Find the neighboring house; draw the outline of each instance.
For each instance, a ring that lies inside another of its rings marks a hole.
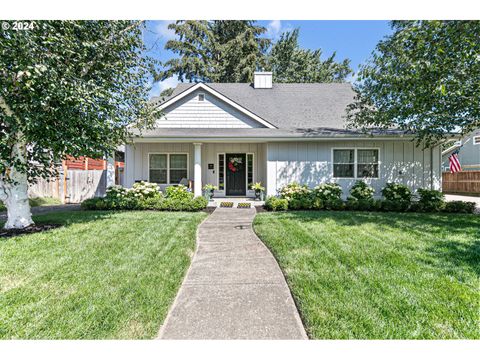
[[[443,166],[443,171],[449,171],[449,157],[452,153],[454,151],[459,149],[458,157],[463,171],[471,171],[475,170],[480,171],[480,129],[478,129],[467,136],[458,141],[453,145],[444,151],[442,152]]]
[[[125,147],[125,185],[129,187],[141,180],[159,183],[162,187],[192,179],[195,195],[201,195],[203,186],[208,183],[218,186],[217,196],[253,196],[248,186],[256,181],[265,184],[267,195],[275,195],[282,186],[295,181],[313,187],[324,182],[335,182],[341,185],[346,195],[355,181],[362,179],[375,188],[377,197],[387,182],[405,183],[413,189],[424,188],[441,189],[441,150],[439,146],[432,148],[415,147],[412,137],[399,131],[373,131],[369,134],[345,129],[346,106],[353,101],[354,93],[349,83],[285,84],[272,84],[272,73],[255,73],[254,84],[240,83],[180,83],[170,97],[164,100],[154,99],[165,116],[157,121],[156,127],[133,139],[133,144]]]

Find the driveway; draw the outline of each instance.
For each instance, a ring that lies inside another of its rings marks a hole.
[[[45,214],[45,213],[56,212],[67,211],[80,210],[80,204],[65,204],[61,205],[39,206],[31,208],[31,211],[32,215]],[[7,220],[7,213],[8,212],[4,211],[0,213],[0,220]]]
[[[188,272],[175,301],[159,333],[160,339],[307,339],[301,320],[283,275],[274,257],[254,233],[252,227],[255,209],[234,209],[218,208],[199,226],[197,240],[197,249]]]

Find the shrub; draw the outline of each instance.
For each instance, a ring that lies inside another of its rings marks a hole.
[[[405,185],[396,183],[387,183],[387,185],[383,188],[381,192],[383,197],[387,200],[392,201],[402,201],[409,202],[411,201],[412,193],[409,187]]]
[[[421,189],[417,189],[420,196],[419,203],[422,211],[430,212],[441,211],[445,204],[444,199],[444,195],[442,192],[435,190]]]
[[[446,212],[453,213],[473,213],[475,212],[476,204],[473,202],[456,201],[446,202],[444,209],[442,209]]]
[[[181,185],[177,185],[179,186],[170,186],[165,189],[165,194],[166,198],[172,199],[175,200],[186,200],[193,199],[194,195],[192,192],[188,191],[188,187]]]
[[[283,187],[280,191],[281,198],[286,199],[288,203],[288,207],[293,210],[306,209],[311,209],[313,205],[313,194],[311,190],[305,185],[299,185],[298,183],[294,182]]]
[[[274,211],[285,211],[289,208],[288,200],[275,197],[268,197],[265,202],[265,205],[264,205],[267,210]]]
[[[315,187],[313,190],[313,194],[314,200],[319,200],[322,202],[335,201],[333,200],[341,199],[342,192],[342,188],[338,184],[334,183],[325,183]]]
[[[311,190],[305,185],[301,185],[296,182],[287,185],[281,188],[280,193],[281,198],[285,199],[288,201],[295,199],[299,200],[310,196]]]
[[[324,202],[323,204],[323,208],[327,210],[344,210],[346,207],[345,202],[341,199],[337,199],[333,200],[329,200]]]
[[[400,200],[384,200],[382,201],[381,202],[381,208],[383,211],[392,212],[404,212],[410,209],[410,208],[412,204],[410,201]]]
[[[368,199],[362,199],[358,200],[354,198],[349,198],[345,204],[346,208],[349,210],[370,211],[378,211],[382,209],[382,203],[380,200]]]
[[[132,188],[128,190],[128,192],[133,195],[132,196],[144,199],[149,198],[157,197],[157,196],[161,195],[161,193],[157,184],[155,183],[151,183],[143,181],[140,182],[136,183],[133,184]]]
[[[368,201],[373,200],[374,189],[366,184],[364,181],[359,180],[354,184],[350,190],[350,195],[349,199],[351,199],[359,201]]]

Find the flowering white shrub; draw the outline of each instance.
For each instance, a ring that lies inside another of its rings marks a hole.
[[[119,200],[129,198],[145,199],[160,196],[161,192],[157,184],[142,181],[142,182],[135,183],[131,189],[127,189],[120,185],[115,185],[107,188],[106,193],[106,198],[113,200]]]
[[[342,190],[341,186],[335,183],[325,183],[317,186],[313,189],[313,191],[315,198],[320,200],[324,202],[333,201],[335,201],[341,199],[342,191]]]
[[[296,182],[287,185],[281,188],[280,191],[281,198],[287,199],[289,201],[293,199],[299,199],[303,197],[308,196],[311,191],[306,185],[301,185]]]

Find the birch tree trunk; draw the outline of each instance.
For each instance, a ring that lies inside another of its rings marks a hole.
[[[28,226],[34,224],[31,215],[31,210],[28,199],[28,181],[27,174],[12,167],[9,172],[9,178],[11,181],[7,182],[0,180],[0,198],[5,204],[7,208],[7,214],[8,218],[4,228],[7,229],[20,229]],[[12,155],[22,163],[26,162],[26,144],[20,141],[13,146]]]

